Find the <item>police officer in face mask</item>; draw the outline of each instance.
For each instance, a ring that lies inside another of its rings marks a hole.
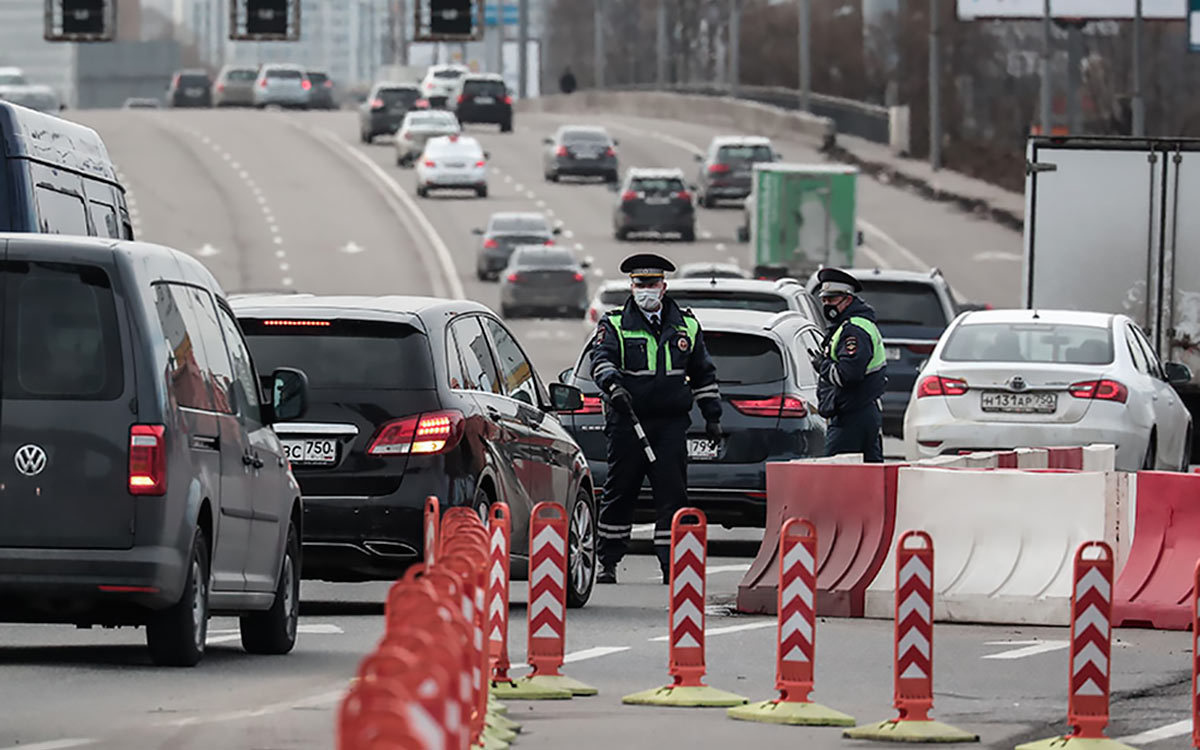
[[[866,462],[883,462],[881,398],[886,384],[886,352],[876,323],[874,310],[856,295],[864,288],[856,277],[839,269],[822,269],[818,275],[820,296],[825,316],[831,323],[818,362],[818,404],[820,414],[829,420],[826,439],[826,451],[829,456],[848,453],[862,453]]]
[[[722,410],[715,366],[709,356],[698,321],[666,295],[665,272],[676,270],[671,262],[657,254],[632,254],[619,267],[632,278],[632,296],[622,309],[610,312],[600,320],[593,338],[592,375],[605,397],[608,473],[598,519],[600,583],[616,583],[616,566],[626,552],[642,482],[648,475],[656,509],[654,546],[666,584],[668,578],[671,525],[675,512],[686,505],[687,436],[693,402],[697,404],[705,420],[708,440],[721,441],[720,419]],[[652,462],[638,432],[640,426],[655,457]]]

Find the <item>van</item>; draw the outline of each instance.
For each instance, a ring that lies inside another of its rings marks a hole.
[[[272,423],[301,416],[307,405],[307,379],[300,371],[283,368],[260,380],[240,328],[217,281],[201,263],[179,251],[144,243],[9,233],[0,238],[0,621],[110,626],[146,626],[150,657],[159,665],[193,666],[203,657],[209,615],[240,615],[242,644],[250,653],[281,654],[291,650],[297,634],[302,509],[299,489]]]
[[[134,238],[123,186],[118,182],[115,167],[100,136],[90,128],[8,102],[0,101],[0,232],[24,232],[89,236],[128,240]]]

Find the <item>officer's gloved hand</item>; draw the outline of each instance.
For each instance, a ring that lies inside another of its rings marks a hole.
[[[609,395],[612,402],[616,407],[626,413],[632,413],[633,409],[633,402],[631,394],[623,385],[615,384],[610,390]]]
[[[723,436],[720,421],[711,421],[706,423],[706,434],[708,438],[714,442],[719,442]]]

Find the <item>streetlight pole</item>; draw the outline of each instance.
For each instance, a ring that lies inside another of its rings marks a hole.
[[[1143,11],[1143,0],[1136,0],[1133,37],[1133,59],[1132,63],[1133,75],[1133,93],[1131,105],[1132,127],[1132,135],[1139,137],[1145,136],[1145,104],[1142,89],[1142,69]]]
[[[597,89],[605,87],[605,63],[606,59],[604,26],[605,18],[605,0],[594,0],[594,85]]]
[[[528,98],[528,54],[529,32],[529,0],[518,0],[518,95],[520,99]]]
[[[800,106],[802,111],[811,112],[811,54],[810,21],[811,0],[797,0],[798,6],[799,34],[799,72]]]
[[[942,165],[942,131],[940,93],[940,0],[930,0],[929,12],[930,16],[929,43],[930,47],[929,58],[929,112],[930,162],[932,169],[939,170]]]
[[[1052,31],[1051,8],[1050,0],[1044,0],[1043,17],[1041,67],[1040,115],[1042,136],[1048,136],[1052,134],[1052,99],[1051,74],[1051,57]]]
[[[737,98],[740,79],[740,42],[741,0],[730,0],[731,6],[730,15],[728,53],[728,71],[730,87],[730,95]]]

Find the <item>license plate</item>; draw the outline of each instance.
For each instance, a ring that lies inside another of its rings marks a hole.
[[[196,97],[202,95],[203,90],[199,88],[187,88],[185,91],[186,95],[189,96]]]
[[[690,460],[713,460],[717,458],[719,451],[719,443],[708,439],[688,439],[687,442],[688,455]]]
[[[646,204],[651,205],[664,205],[669,203],[670,199],[666,197],[649,197],[645,199]]]
[[[290,462],[294,464],[334,464],[337,459],[337,442],[332,439],[307,439],[303,440],[283,440],[285,454]]]
[[[898,347],[886,347],[886,360],[899,360],[901,355]]]
[[[1056,411],[1057,405],[1057,394],[1049,393],[1027,393],[985,392],[981,395],[981,407],[984,412],[1023,413],[1052,413]]]
[[[495,98],[488,96],[480,96],[475,98],[475,102],[479,104],[491,104],[495,103]]]

